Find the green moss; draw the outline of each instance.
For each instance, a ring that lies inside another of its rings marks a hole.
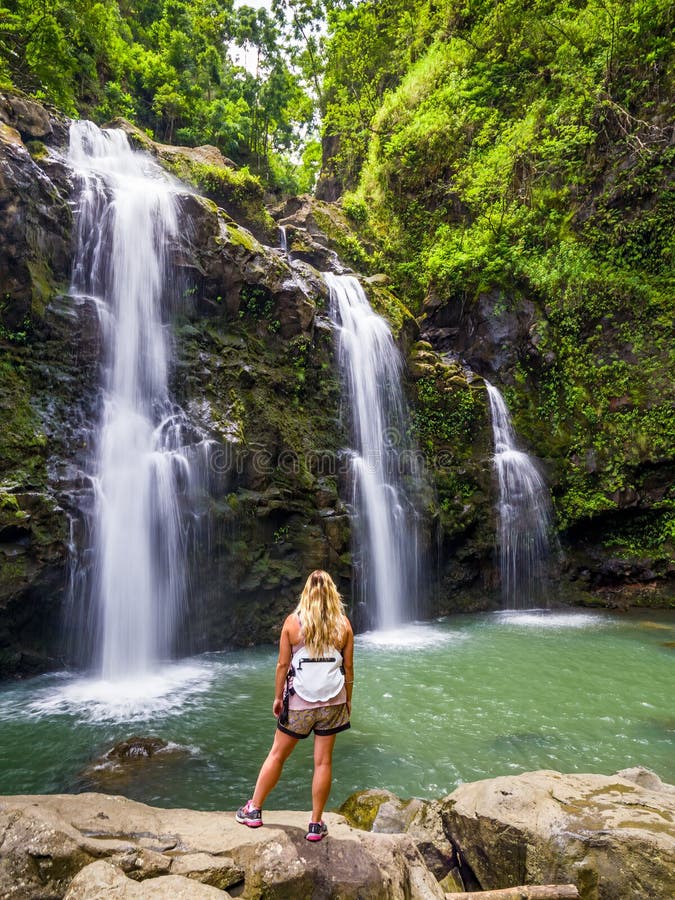
[[[264,188],[259,178],[251,174],[247,168],[234,169],[227,166],[219,166],[198,162],[183,154],[174,154],[160,158],[160,162],[176,176],[194,187],[238,219],[242,219],[254,229],[266,233],[276,231],[276,226],[264,204]]]
[[[619,523],[605,533],[604,543],[607,547],[620,549],[626,555],[640,558],[652,557],[670,560],[675,556],[675,498],[664,503],[663,507],[651,512],[640,514]]]
[[[362,271],[370,271],[372,267],[372,259],[354,229],[340,213],[338,208],[316,202],[313,207],[312,213],[315,220],[320,229],[324,232],[336,249],[342,259]]]
[[[371,831],[379,810],[383,803],[390,801],[395,796],[386,791],[368,790],[353,794],[337,809],[338,813],[343,816],[352,827],[366,831]]]
[[[45,159],[48,155],[47,147],[44,143],[38,140],[27,140],[25,145],[31,156],[36,161],[40,161]]]
[[[469,457],[474,440],[485,423],[486,410],[484,393],[479,389],[469,386],[459,367],[437,366],[433,374],[419,379],[415,386],[416,401],[414,405],[413,418],[416,433],[423,449],[434,452],[441,448],[451,452],[458,458]]]
[[[411,312],[400,299],[384,286],[370,281],[367,290],[370,302],[376,312],[387,320],[391,327],[394,335],[397,339],[406,325],[415,326],[415,319]]]
[[[672,373],[675,368],[675,293],[672,275],[675,252],[675,196],[671,175],[675,154],[665,124],[663,98],[672,93],[671,14],[664,0],[649,4],[539,5],[536,14],[523,2],[487,7],[479,13],[435,11],[434,27],[420,19],[409,37],[420,41],[418,54],[406,58],[393,87],[383,94],[369,123],[368,150],[356,190],[343,198],[343,210],[357,233],[376,246],[371,255],[416,314],[426,300],[442,320],[442,306],[463,329],[489,316],[488,330],[496,334],[525,308],[534,310],[529,336],[520,337],[502,378],[516,428],[526,445],[550,462],[558,524],[562,530],[594,520],[605,529],[611,513],[632,517],[632,503],[652,509],[649,530],[661,523],[660,492],[650,488],[649,473],[674,464],[675,420]],[[419,380],[415,418],[426,453],[439,446],[461,460],[470,441],[471,401],[439,388],[434,360],[419,355],[412,368]],[[376,27],[401,33],[400,21],[369,5]],[[441,506],[449,510],[461,494],[454,475],[446,480]],[[661,546],[655,538],[636,534],[624,552]],[[356,83],[334,96],[371,98],[371,86]],[[392,76],[388,58],[367,57],[365,64]],[[338,32],[331,45],[348,54],[347,34]],[[349,128],[349,118],[330,108],[325,115]],[[329,59],[328,70],[337,81],[343,60]],[[486,315],[485,296],[498,298]]]
[[[243,288],[239,319],[235,322],[196,323],[198,335],[190,337],[182,344],[186,373],[207,364],[212,378],[207,390],[213,416],[238,425],[238,463],[247,473],[252,466],[251,479],[274,485],[282,492],[278,498],[250,498],[258,516],[260,512],[258,504],[262,502],[267,515],[274,509],[290,510],[299,502],[307,522],[316,514],[312,499],[321,477],[332,473],[322,468],[334,466],[342,437],[336,425],[340,387],[332,367],[325,365],[332,352],[331,335],[320,335],[313,341],[304,336],[282,341],[278,334],[274,297],[260,285]],[[190,374],[179,388],[192,390]],[[194,390],[203,391],[203,385],[196,378]],[[278,521],[269,536],[272,544]],[[292,539],[295,547],[299,542],[299,533]],[[244,503],[246,498],[241,494],[237,502]]]
[[[280,327],[280,322],[277,316],[277,305],[276,298],[263,285],[244,285],[240,294],[240,303],[239,314],[242,319],[250,318],[264,322],[266,330],[272,334],[276,334]]]
[[[26,261],[30,273],[32,288],[32,297],[31,312],[34,317],[43,318],[46,306],[53,296],[54,292],[54,284],[51,270],[47,264],[43,259],[34,259]]]
[[[227,229],[229,240],[233,243],[241,246],[253,253],[256,252],[259,246],[254,237],[245,229],[240,227],[234,223],[228,223],[226,227]]]
[[[7,359],[0,362],[0,482],[4,490],[27,485],[37,488],[47,483],[46,460],[47,442],[36,414],[31,405],[29,384],[20,364]]]

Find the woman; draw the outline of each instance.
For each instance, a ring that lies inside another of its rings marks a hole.
[[[351,702],[353,683],[353,632],[340,596],[330,574],[316,569],[308,578],[295,611],[287,617],[282,629],[276,673],[273,712],[278,721],[273,745],[259,773],[253,796],[236,814],[237,821],[250,827],[262,826],[262,807],[268,795],[277,784],[284,765],[299,740],[307,737],[314,730],[314,770],[312,782],[312,815],[306,836],[308,841],[320,841],[328,832],[322,816],[330,791],[332,776],[332,754],[337,733],[350,727]],[[284,687],[288,693],[288,713],[279,720],[284,704]]]

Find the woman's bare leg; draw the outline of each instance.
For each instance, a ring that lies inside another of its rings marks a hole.
[[[314,771],[312,785],[312,822],[320,822],[330,793],[332,777],[332,757],[336,734],[331,735],[315,735],[314,742]]]
[[[284,764],[292,752],[299,740],[276,729],[273,745],[260,770],[252,799],[252,804],[255,808],[262,809],[264,802],[279,780]]]

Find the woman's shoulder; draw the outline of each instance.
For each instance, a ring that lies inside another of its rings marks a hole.
[[[293,612],[287,616],[284,622],[283,629],[290,637],[292,643],[296,643],[301,631],[301,625],[297,613]]]

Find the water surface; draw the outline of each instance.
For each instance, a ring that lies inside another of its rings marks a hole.
[[[651,613],[620,617],[598,613],[520,612],[451,617],[443,621],[357,637],[355,658],[356,676],[352,729],[338,737],[331,804],[338,804],[354,791],[371,787],[387,788],[402,796],[438,797],[449,793],[461,782],[542,768],[573,772],[609,773],[638,763],[654,769],[664,780],[675,781],[675,714],[673,710],[675,614]],[[156,678],[111,684],[62,673],[4,686],[0,695],[0,793],[77,791],[99,787],[83,770],[114,743],[135,734],[160,736],[178,746],[178,752],[162,754],[136,764],[125,778],[109,779],[105,789],[160,806],[186,806],[203,809],[231,809],[247,798],[275,730],[271,710],[276,652],[272,647],[208,654],[166,667]],[[306,808],[309,803],[311,740],[298,746],[268,804],[269,808]]]

